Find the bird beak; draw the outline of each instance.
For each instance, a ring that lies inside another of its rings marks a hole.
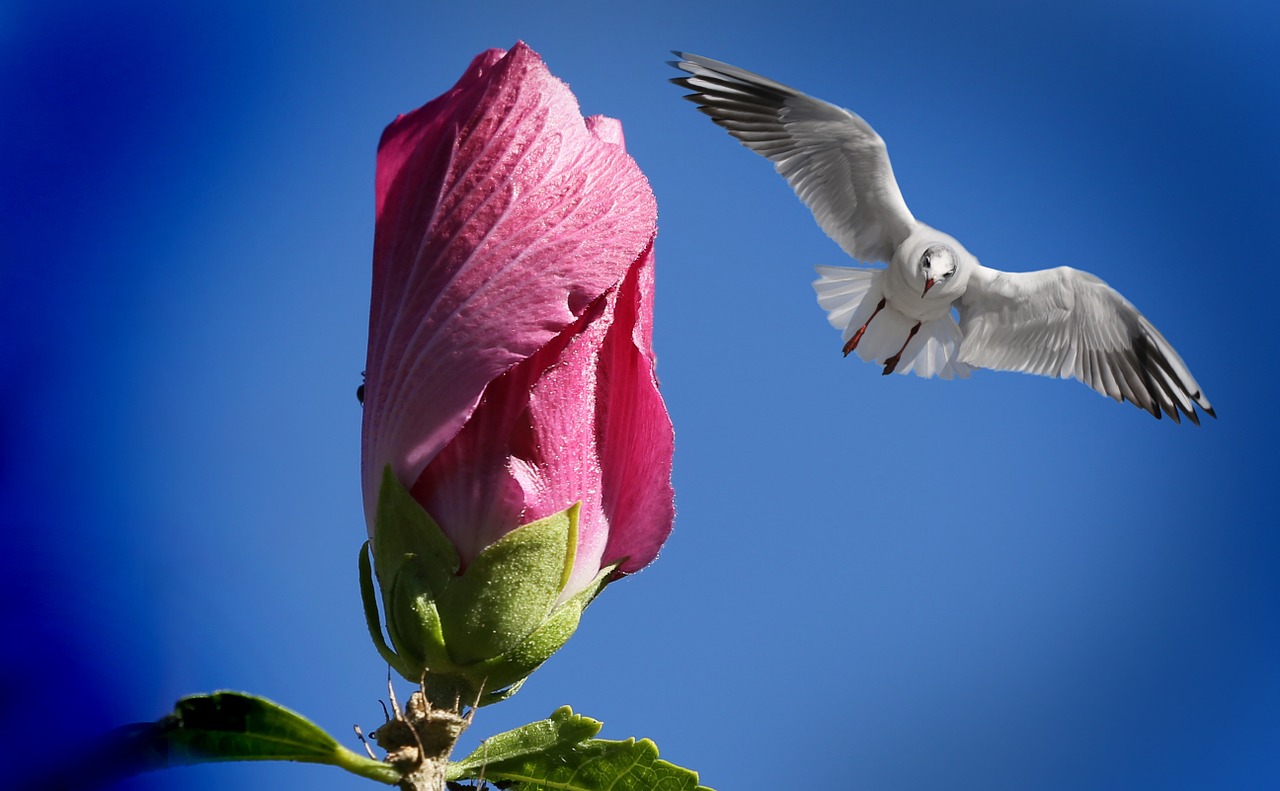
[[[923,291],[922,292],[922,298],[926,295],[928,291],[932,288],[936,281],[932,278],[928,278],[925,282]]]

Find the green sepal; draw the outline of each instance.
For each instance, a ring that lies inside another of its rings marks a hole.
[[[407,603],[407,612],[399,613],[397,628],[400,638],[407,647],[412,645],[422,659],[418,666],[433,667],[443,667],[452,665],[447,648],[442,623],[437,610],[433,592],[427,588],[422,578],[412,573],[412,569],[402,566],[402,572],[393,583],[394,599]]]
[[[578,626],[582,612],[604,586],[615,567],[610,566],[599,573],[587,586],[554,609],[535,630],[501,657],[500,664],[503,676],[525,677],[546,661],[567,642]]]
[[[367,628],[378,652],[386,662],[405,678],[416,681],[421,681],[423,667],[447,668],[452,666],[444,646],[444,640],[439,620],[429,591],[425,591],[413,573],[412,563],[402,564],[399,572],[388,586],[391,591],[390,601],[398,606],[389,612],[385,629],[392,642],[389,647],[384,637],[373,584],[368,551],[369,541],[362,548],[359,560],[361,590]]]
[[[602,571],[583,589],[556,607],[535,630],[501,656],[464,668],[467,675],[484,683],[482,693],[477,699],[476,706],[483,706],[498,702],[511,696],[525,679],[563,646],[576,630],[582,611],[605,584],[615,567],[611,566]]]
[[[566,510],[517,528],[483,550],[460,577],[455,577],[438,599],[437,605],[450,656],[458,665],[471,665],[504,655],[537,629],[546,620],[568,580],[576,556],[579,506],[575,504]]]
[[[412,562],[429,590],[438,592],[444,589],[460,568],[460,559],[452,543],[435,521],[393,474],[389,463],[384,469],[376,510],[373,543],[374,564],[384,597],[388,596],[394,579],[404,563]]]
[[[423,669],[450,666],[435,601],[450,585],[460,566],[460,559],[452,543],[435,521],[412,497],[387,465],[384,470],[376,512],[376,523],[372,545],[373,561],[382,594],[387,633],[399,661],[391,662],[379,646],[379,651],[401,675],[415,682],[421,680]]]
[[[361,548],[359,558],[359,578],[364,612],[367,626],[371,639],[382,658],[402,675],[406,675],[406,670],[401,663],[401,659],[387,643],[384,637],[373,582],[373,576],[369,554],[370,541],[366,541]]]
[[[512,531],[481,551],[460,575],[461,561],[451,541],[392,473],[389,466],[384,470],[373,538],[361,560],[361,588],[367,625],[380,656],[408,680],[422,684],[430,700],[442,706],[458,701],[487,705],[512,695],[526,677],[565,643],[580,621],[581,611],[606,583],[613,567],[602,571],[589,585],[563,602],[559,601],[572,574],[578,548],[579,503]],[[379,583],[385,629],[379,621],[373,578]]]
[[[487,740],[467,757],[449,766],[446,776],[451,781],[469,779],[513,783],[522,791],[703,791],[711,791],[699,784],[698,773],[659,759],[657,746],[648,739],[615,741],[592,738],[600,730],[600,722],[574,714],[568,706],[558,709],[549,719],[500,734]]]

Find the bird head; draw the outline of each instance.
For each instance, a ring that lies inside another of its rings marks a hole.
[[[922,298],[933,288],[940,284],[949,283],[958,270],[958,257],[952,247],[939,243],[928,246],[921,256],[918,263],[920,277],[923,283]]]

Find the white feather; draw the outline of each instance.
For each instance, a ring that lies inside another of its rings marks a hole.
[[[854,327],[865,321],[882,295],[882,288],[878,281],[884,270],[879,268],[862,268],[818,266],[814,269],[820,274],[819,279],[813,282],[820,307],[828,311],[829,324],[838,329],[846,329],[864,304],[870,305]],[[844,341],[853,333],[850,329],[845,336]]]
[[[841,331],[845,342],[870,318],[883,295],[880,279],[886,270],[878,268],[861,268],[818,266],[816,270],[820,276],[813,284],[821,307],[828,311],[828,321]],[[945,379],[968,377],[971,368],[956,358],[962,337],[954,318],[948,316],[921,323],[920,329],[903,350],[896,372],[928,378],[935,376]],[[915,321],[887,305],[867,327],[856,349],[858,356],[865,361],[883,364],[898,351]]]
[[[852,257],[865,262],[886,261],[915,225],[894,177],[883,139],[863,119],[848,110],[807,95],[775,81],[719,61],[686,53],[676,53],[682,60],[672,64],[691,75],[673,81],[696,92],[688,97],[699,104],[705,113],[748,148],[771,160],[799,197],[808,206],[822,229]]]

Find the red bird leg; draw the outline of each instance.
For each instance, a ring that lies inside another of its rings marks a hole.
[[[882,298],[869,318],[845,344],[843,348],[843,353],[846,357],[857,348],[857,346],[870,323],[885,306],[886,302],[886,298]]]
[[[905,342],[898,352],[886,361],[882,375],[887,375],[893,373],[900,360],[900,358],[906,347],[917,333],[922,323],[918,321],[912,328],[909,333]]]

